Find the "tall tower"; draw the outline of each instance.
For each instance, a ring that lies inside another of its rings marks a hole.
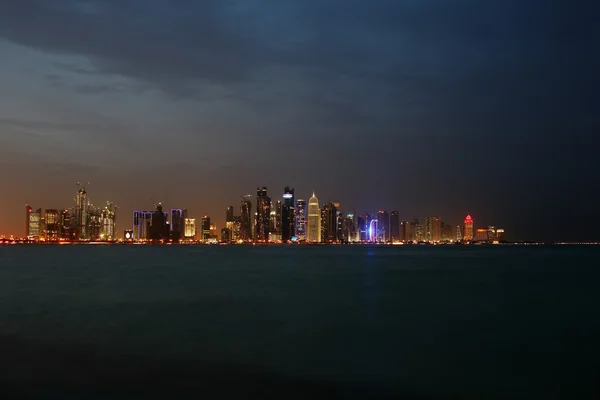
[[[321,211],[319,207],[319,202],[317,198],[313,192],[313,196],[309,199],[308,206],[308,220],[306,232],[306,238],[307,242],[312,243],[317,243],[321,242]]]
[[[286,242],[290,240],[295,234],[295,217],[294,208],[295,204],[294,197],[294,188],[290,189],[287,185],[284,189],[282,208],[282,242]]]
[[[240,213],[240,239],[244,241],[248,241],[252,240],[252,210],[251,195],[247,194],[242,197]]]
[[[80,240],[88,238],[87,225],[88,227],[88,198],[86,190],[84,186],[82,186],[78,183],[77,185],[79,189],[78,189],[76,197],[75,217],[76,231],[76,238]]]
[[[255,240],[258,241],[262,241],[266,242],[269,238],[269,224],[270,216],[271,200],[268,196],[266,186],[261,188],[257,188],[257,202]]]
[[[25,238],[29,237],[30,235],[30,228],[29,230],[30,224],[30,214],[33,212],[32,207],[27,204],[26,205],[26,210],[25,217],[26,215],[25,224]]]
[[[295,235],[300,242],[306,240],[306,235],[307,213],[307,205],[306,200],[298,199],[295,205]]]
[[[469,215],[468,214],[464,221],[464,226],[463,237],[464,241],[472,241],[473,239],[473,230],[474,222],[471,216]]]
[[[388,211],[384,210],[379,210],[377,216],[377,224],[378,230],[376,233],[378,242],[382,242],[384,243],[390,240],[390,220]]]
[[[401,240],[400,225],[401,227],[398,211],[393,211],[391,212],[390,221],[390,233],[389,240],[393,242],[397,242]]]

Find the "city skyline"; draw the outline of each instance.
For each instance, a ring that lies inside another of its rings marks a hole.
[[[0,2],[0,88],[0,210],[0,234],[22,233],[22,205],[60,210],[62,204],[70,203],[73,182],[85,181],[95,203],[114,201],[123,215],[160,201],[178,208],[184,205],[196,216],[210,214],[221,228],[225,224],[222,207],[263,185],[270,188],[295,187],[295,196],[309,197],[314,189],[324,204],[338,201],[357,210],[398,210],[401,216],[442,216],[458,224],[470,213],[479,221],[500,222],[514,240],[599,241],[595,164],[600,88],[596,78],[600,57],[595,50],[600,39],[595,2],[490,1],[458,0],[439,2],[382,0],[373,4],[357,1],[280,1],[273,5],[251,0],[192,2],[165,1],[22,0]]]
[[[283,242],[332,243],[375,242],[383,243],[402,242],[417,242],[494,241],[506,240],[505,229],[491,225],[479,224],[476,230],[472,216],[467,214],[463,224],[456,225],[441,216],[427,216],[422,221],[418,218],[404,219],[397,210],[358,211],[350,206],[345,209],[340,202],[326,202],[321,205],[314,191],[308,200],[294,197],[295,189],[285,185],[279,200],[271,194],[266,186],[256,188],[256,210],[252,216],[252,195],[241,195],[238,209],[232,205],[225,207],[225,222],[219,232],[215,219],[208,215],[198,218],[189,212],[187,208],[167,208],[160,202],[154,203],[152,208],[134,210],[130,221],[117,213],[118,207],[108,200],[103,208],[94,206],[85,187],[78,182],[75,186],[77,190],[71,206],[59,209],[33,209],[28,203],[25,208],[24,235],[11,234],[10,237],[49,241],[144,241],[181,242],[200,241],[206,243],[215,242]]]

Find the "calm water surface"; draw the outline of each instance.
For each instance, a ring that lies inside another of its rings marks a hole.
[[[571,246],[551,247],[446,247],[333,246],[329,247],[243,246],[0,246],[0,392],[14,397],[109,398],[187,397],[288,398],[376,398],[441,399],[522,398],[599,399],[600,355],[600,248]]]

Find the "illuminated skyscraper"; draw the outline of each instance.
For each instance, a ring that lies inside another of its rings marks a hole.
[[[87,225],[88,227],[88,198],[87,193],[84,187],[79,187],[76,196],[75,216],[76,230],[76,237],[80,240],[88,238]]]
[[[252,232],[252,210],[251,195],[244,195],[241,202],[240,227],[240,239],[244,241],[251,241],[253,237]]]
[[[281,214],[282,218],[282,229],[281,227],[282,240],[284,243],[290,240],[295,234],[295,213],[294,188],[290,189],[287,185],[284,189],[282,208]]]
[[[268,196],[266,186],[261,188],[257,188],[257,210],[255,214],[256,217],[255,222],[255,240],[264,242],[268,241],[269,237],[269,224],[271,208],[271,200]]]
[[[321,242],[321,211],[319,207],[319,202],[317,198],[313,192],[313,196],[309,199],[308,206],[308,214],[306,234],[306,241],[310,243],[317,243]]]
[[[60,221],[60,238],[64,240],[71,240],[73,239],[72,234],[72,225],[71,216],[68,210],[64,210],[61,212]]]
[[[359,219],[356,213],[354,211],[347,214],[346,218],[347,236],[346,240],[350,243],[360,242],[360,238]]]
[[[456,239],[458,242],[462,241],[463,238],[462,233],[462,229],[460,225],[458,225],[456,229]]]
[[[209,240],[211,235],[211,230],[210,232],[211,225],[209,216],[204,216],[201,221],[201,240],[205,242]]]
[[[473,218],[469,215],[468,214],[464,221],[464,226],[463,235],[464,241],[472,241],[474,237],[473,235],[474,233],[473,229],[474,223]]]
[[[41,232],[42,228],[41,223],[41,217],[42,209],[37,210],[28,212],[29,215],[27,231],[28,233],[27,239],[31,240],[35,240],[39,239],[42,233]]]
[[[298,199],[295,205],[295,235],[298,241],[302,241],[306,240],[307,208],[306,200]]]
[[[338,242],[343,242],[347,239],[344,236],[343,228],[344,224],[344,220],[342,210],[341,212],[341,207],[339,202],[334,202],[333,204],[335,208],[335,241]]]
[[[185,222],[185,233],[184,235],[186,240],[196,240],[196,219],[192,218],[186,218],[184,224]]]
[[[441,217],[427,217],[425,227],[425,241],[432,242],[437,242],[441,241]]]
[[[116,234],[115,230],[116,214],[116,208],[111,202],[107,202],[106,206],[101,210],[100,215],[101,228],[100,237],[101,240],[114,240]]]
[[[234,214],[234,206],[230,205],[232,206],[228,206],[226,212],[226,222],[233,222]]]
[[[137,241],[150,239],[150,228],[152,224],[152,219],[153,211],[133,211],[133,240]]]
[[[45,209],[45,235],[46,241],[58,241],[59,237],[60,221],[59,215],[59,211],[55,209]]]

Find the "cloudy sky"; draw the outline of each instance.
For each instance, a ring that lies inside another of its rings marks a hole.
[[[149,208],[159,200],[167,207],[185,207],[195,216],[210,214],[222,228],[226,205],[239,205],[240,196],[267,185],[272,197],[280,197],[286,184],[296,188],[297,197],[309,197],[313,189],[322,202],[339,201],[346,211],[398,210],[403,220],[437,214],[456,225],[470,212],[478,224],[504,226],[510,239],[600,239],[597,161],[600,108],[600,23],[599,6],[593,1],[513,0],[272,0],[88,0],[0,0],[0,209],[0,234],[24,234],[24,204],[28,202],[35,208],[70,208],[77,181],[88,182],[88,192],[95,205],[110,200],[120,206],[120,229],[130,225],[132,209]]]

